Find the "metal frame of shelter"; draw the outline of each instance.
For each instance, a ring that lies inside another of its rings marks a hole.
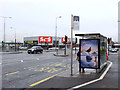
[[[98,53],[99,57],[99,66],[100,64],[99,68],[94,68],[92,69],[96,69],[96,73],[98,69],[100,73],[101,71],[106,64],[107,66],[107,46],[108,48],[107,43],[107,37],[104,36],[99,33],[89,33],[87,34],[75,34],[75,36],[78,36],[82,38],[79,40],[79,47],[80,45],[79,49],[80,50],[81,50],[80,47],[81,48],[80,44],[81,46],[80,41],[83,40],[97,40],[95,39],[99,40],[99,44],[101,45],[98,45],[99,51],[99,55]],[[82,68],[82,72],[85,72],[83,67],[81,67],[80,61],[79,64],[79,71],[80,73]],[[82,51],[80,51],[80,52],[81,52]]]

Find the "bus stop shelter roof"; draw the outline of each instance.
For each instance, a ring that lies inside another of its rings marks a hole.
[[[106,39],[108,38],[104,36],[99,33],[88,33],[84,34],[75,34],[75,36],[86,37],[87,38],[89,37],[94,38],[98,38],[96,37],[101,38],[99,37],[106,38]]]

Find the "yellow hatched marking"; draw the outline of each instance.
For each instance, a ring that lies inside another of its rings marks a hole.
[[[34,67],[30,68],[27,70],[31,70],[36,68]]]
[[[44,71],[46,69],[42,68],[40,68],[42,69],[38,71]]]
[[[59,63],[61,64],[57,64],[54,66],[61,66],[63,64]]]
[[[47,71],[50,72],[53,70],[51,69],[49,70]]]

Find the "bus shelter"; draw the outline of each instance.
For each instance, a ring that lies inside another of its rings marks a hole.
[[[75,34],[75,36],[81,37],[79,40],[79,53],[80,51],[79,56],[80,54],[79,63],[79,72],[81,72],[81,68],[82,69],[84,73],[84,68],[87,68],[96,69],[96,73],[98,69],[100,71],[101,71],[103,67],[107,64],[107,55],[108,57],[107,52],[107,37],[104,36],[99,33],[91,33],[87,34]]]

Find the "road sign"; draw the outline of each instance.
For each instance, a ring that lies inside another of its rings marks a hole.
[[[79,30],[79,16],[73,16],[73,30]]]

